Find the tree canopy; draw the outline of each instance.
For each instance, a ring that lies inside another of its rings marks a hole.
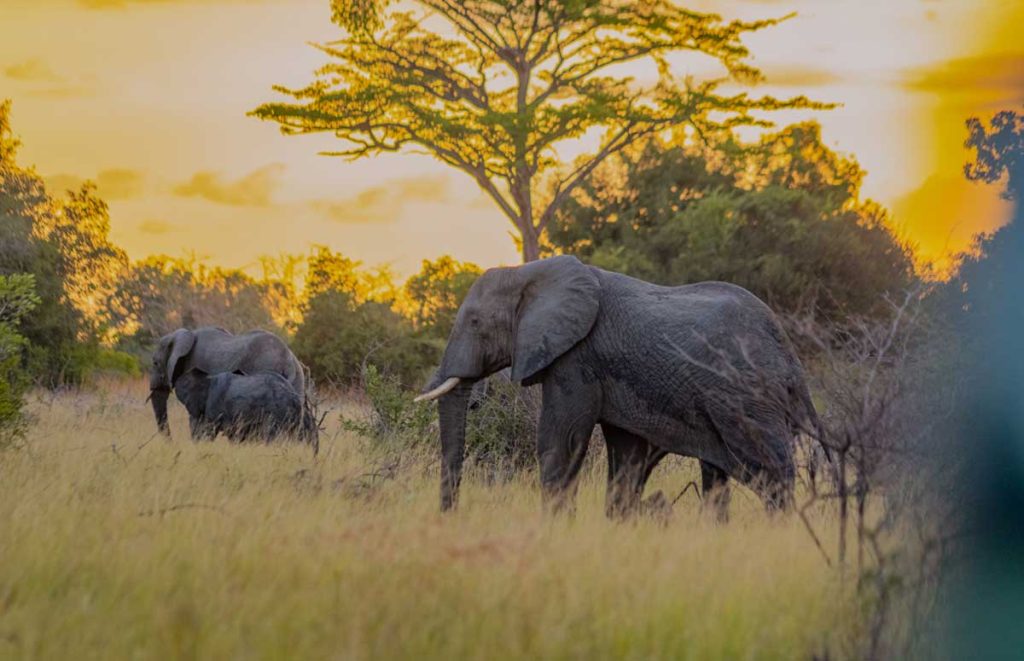
[[[1008,199],[1021,201],[1024,197],[1024,115],[1011,110],[998,112],[991,120],[987,128],[980,118],[971,118],[967,122],[969,136],[964,145],[975,153],[975,158],[964,166],[965,175],[971,180],[992,183],[1005,178],[1003,196]]]
[[[912,254],[894,234],[886,212],[876,204],[858,199],[863,173],[856,161],[832,152],[822,142],[818,124],[805,122],[762,137],[757,143],[745,144],[727,133],[708,144],[677,143],[653,140],[610,161],[558,213],[549,236],[552,251],[574,253],[593,264],[656,282],[673,285],[706,280],[722,280],[745,286],[781,311],[795,311],[810,307],[833,318],[870,314],[884,304],[883,295],[905,289],[913,276]]]
[[[20,318],[18,331],[27,341],[28,367],[37,381],[50,385],[81,381],[96,353],[96,348],[104,333],[95,314],[127,262],[124,252],[109,241],[109,218],[106,204],[97,196],[93,184],[87,183],[63,198],[52,196],[34,169],[21,166],[17,161],[19,144],[10,126],[10,101],[0,103],[0,275],[31,274],[39,304]]]
[[[1009,287],[1015,292],[1020,288],[1024,274],[1020,260],[1024,252],[1024,115],[1011,110],[996,113],[987,125],[977,117],[967,121],[968,137],[965,146],[974,152],[972,160],[965,165],[965,175],[971,180],[989,183],[1002,183],[1003,196],[1016,202],[1014,215],[1008,224],[994,232],[976,236],[971,250],[961,255],[956,273],[940,290],[937,299],[942,313],[962,328],[970,328],[972,333],[980,329],[1007,328],[1006,321],[1016,316],[1015,332],[1019,332],[1021,316],[1019,304],[1014,310],[1003,310]]]
[[[685,125],[700,135],[736,125],[766,125],[760,111],[799,107],[825,107],[801,97],[785,100],[721,92],[722,82],[753,83],[762,78],[742,40],[745,35],[775,25],[779,20],[725,21],[717,15],[689,10],[667,0],[415,0],[413,12],[390,8],[383,0],[332,0],[333,19],[346,33],[341,40],[318,46],[332,61],[317,71],[315,81],[301,89],[274,88],[295,100],[263,104],[252,114],[279,124],[285,133],[333,132],[345,146],[332,154],[352,159],[409,149],[421,150],[472,177],[517,229],[524,261],[539,258],[541,239],[559,206],[611,155],[667,128]],[[721,71],[701,79],[674,75],[669,56],[682,52],[699,53]],[[599,133],[597,150],[570,164],[559,159],[557,144]],[[641,61],[650,64],[650,82],[624,74],[616,66]]]

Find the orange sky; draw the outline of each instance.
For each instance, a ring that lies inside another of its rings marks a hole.
[[[506,222],[466,177],[420,155],[389,155],[353,163],[315,155],[337,145],[327,136],[285,138],[271,125],[246,117],[246,112],[272,97],[271,84],[304,84],[323,56],[305,44],[339,36],[329,19],[329,0],[0,0],[0,98],[14,98],[13,125],[24,141],[21,162],[34,165],[54,186],[69,187],[93,178],[111,206],[113,237],[135,258],[158,252],[179,256],[192,251],[226,266],[252,266],[259,255],[307,251],[312,244],[324,244],[370,264],[389,264],[402,275],[416,270],[421,259],[447,253],[488,266],[519,261]],[[836,110],[809,114],[821,121],[828,144],[856,156],[868,173],[864,193],[893,209],[898,227],[917,245],[923,258],[939,258],[965,246],[973,233],[997,227],[1009,214],[994,188],[968,184],[961,175],[965,117],[1024,104],[1024,4],[1015,0],[693,0],[687,5],[732,17],[753,18],[800,12],[796,19],[747,39],[758,64],[770,77],[764,93],[808,95],[844,104]],[[783,122],[809,116],[793,113],[778,117]]]

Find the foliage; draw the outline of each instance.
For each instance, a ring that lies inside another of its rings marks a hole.
[[[359,269],[360,263],[323,247],[317,247],[309,259],[305,288],[306,300],[302,307],[303,318],[294,335],[293,350],[317,379],[338,385],[355,385],[368,365],[375,365],[392,377],[408,385],[418,382],[437,358],[438,348],[419,337],[411,321],[397,311],[399,291],[387,270],[367,271]]]
[[[286,133],[332,132],[347,144],[337,155],[356,158],[411,148],[423,149],[442,162],[467,174],[487,193],[517,229],[525,262],[539,258],[539,242],[558,208],[603,160],[640,140],[674,126],[687,125],[704,134],[724,126],[765,124],[753,112],[786,108],[824,107],[803,97],[787,100],[720,94],[720,81],[673,77],[668,56],[691,51],[713,58],[732,82],[753,83],[762,78],[741,39],[748,34],[777,24],[778,20],[724,22],[716,15],[687,10],[667,0],[628,2],[539,0],[529,3],[518,0],[417,0],[414,11],[387,8],[388,3],[369,0],[332,0],[333,20],[347,32],[341,39],[318,47],[333,60],[318,71],[316,81],[302,89],[275,88],[298,102],[262,104],[252,114],[278,123]],[[559,162],[555,149],[563,141],[580,138],[591,131],[602,134],[598,150],[570,165]],[[658,73],[657,81],[647,84],[614,74],[614,65],[648,61]],[[539,200],[536,183],[548,179],[553,183],[550,198]]]
[[[365,365],[375,365],[409,386],[422,380],[426,372],[437,361],[437,348],[417,337],[410,321],[392,309],[390,305],[374,301],[359,303],[349,291],[327,290],[312,297],[307,304],[303,321],[295,333],[292,347],[299,359],[307,365],[318,380],[339,385],[355,385]]]
[[[446,255],[432,261],[424,259],[421,271],[406,282],[404,289],[406,295],[410,302],[412,320],[416,327],[439,339],[446,339],[451,331],[458,309],[472,285],[483,272],[477,265],[467,262],[459,262]]]
[[[436,435],[432,431],[436,422],[435,407],[427,403],[413,402],[407,390],[396,377],[381,373],[375,365],[369,364],[362,374],[362,388],[370,404],[370,417],[366,420],[344,416],[340,419],[345,429],[381,444],[400,449],[421,444],[430,439],[436,441]]]
[[[540,408],[539,392],[532,388],[522,388],[510,381],[505,373],[501,373],[478,383],[474,389],[467,418],[465,454],[467,460],[489,479],[507,479],[535,468],[535,440]],[[362,387],[370,407],[369,416],[365,419],[342,416],[343,428],[371,440],[381,449],[400,452],[414,448],[436,448],[439,442],[435,404],[414,402],[408,391],[397,378],[383,374],[372,364],[363,372]]]
[[[323,246],[316,246],[309,257],[305,288],[306,298],[311,299],[324,292],[334,290],[346,292],[358,303],[373,301],[392,304],[400,295],[391,274],[385,267],[372,270],[364,269],[362,263],[348,258]]]
[[[34,277],[29,274],[7,276],[0,274],[0,448],[24,431],[23,420],[24,393],[28,384],[21,366],[21,355],[27,342],[17,331],[19,323],[41,302],[36,294]]]
[[[912,282],[912,253],[892,232],[888,218],[881,206],[857,199],[863,172],[854,160],[836,154],[822,144],[819,125],[805,122],[765,136],[755,145],[740,144],[732,135],[718,136],[710,146],[679,145],[653,140],[603,169],[556,216],[548,250],[576,254],[593,264],[665,285],[719,279],[746,287],[781,311],[794,311],[813,304],[822,315],[834,318],[876,313],[886,293],[899,293]]]
[[[1024,115],[1002,111],[990,122],[991,130],[985,130],[977,119],[967,122],[972,135],[967,144],[976,150],[975,162],[968,164],[967,177],[1004,184],[1004,196],[1015,202],[1011,221],[992,236],[980,239],[977,252],[964,262],[950,288],[954,301],[960,303],[956,316],[965,367],[967,393],[958,412],[957,436],[949,451],[966,458],[957,470],[955,487],[943,494],[962,522],[967,540],[953,570],[953,585],[944,595],[945,621],[953,623],[944,642],[951,656],[989,658],[1012,657],[1024,643],[1021,632],[1007,623],[1018,621],[1024,612],[1024,593],[1021,580],[1014,573],[1018,560],[1024,553],[1024,538],[1019,534],[1024,516],[1024,465],[1021,461],[1024,433],[1021,423],[1021,385],[1024,381],[1024,308],[1020,301],[1024,268]]]
[[[478,384],[467,418],[466,433],[466,457],[491,479],[506,479],[525,471],[532,471],[536,466],[536,439],[540,410],[540,393],[538,387],[524,388],[511,381],[506,372],[501,372]]]
[[[1009,224],[990,234],[976,236],[972,249],[960,255],[956,271],[946,284],[937,291],[934,301],[938,313],[951,320],[968,336],[973,335],[968,328],[989,328],[1005,312],[997,302],[1000,290],[1007,282],[1013,282],[1024,248],[1024,229],[1021,225],[1021,206],[1024,197],[1024,116],[1010,110],[996,113],[987,131],[981,120],[973,118],[967,122],[970,136],[965,145],[975,151],[974,160],[965,166],[965,174],[970,179],[989,183],[1002,182],[1004,197],[1017,201],[1017,213]]]
[[[280,283],[258,282],[242,271],[207,266],[195,259],[176,259],[165,256],[153,256],[133,264],[118,282],[108,301],[108,321],[121,337],[121,345],[128,350],[138,353],[149,348],[156,339],[181,327],[194,328],[208,325],[222,327],[233,332],[242,332],[256,328],[274,331],[280,330],[270,304],[274,297],[288,294]]]
[[[122,251],[108,241],[109,221],[106,205],[96,197],[94,187],[87,182],[79,191],[70,191],[67,199],[52,198],[47,192],[41,178],[34,170],[20,167],[16,160],[19,143],[13,136],[9,120],[10,102],[0,103],[0,275],[32,273],[40,303],[20,321],[18,332],[29,341],[27,368],[34,379],[47,386],[81,382],[87,375],[97,354],[99,341],[105,332],[94,316],[110,284],[123,267],[125,259]]]
[[[1004,198],[1012,200],[1024,200],[1024,115],[1013,111],[1003,111],[996,114],[991,120],[988,128],[979,118],[972,118],[967,121],[969,136],[964,145],[975,152],[975,159],[964,166],[965,174],[969,180],[993,183],[1005,178]]]

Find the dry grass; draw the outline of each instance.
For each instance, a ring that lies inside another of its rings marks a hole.
[[[688,493],[678,504],[668,528],[649,521],[624,526],[608,523],[603,517],[603,459],[583,479],[576,518],[548,519],[540,515],[538,490],[531,480],[489,487],[469,479],[459,513],[444,517],[437,512],[437,468],[431,456],[405,461],[392,478],[360,440],[340,433],[333,414],[317,461],[304,446],[191,444],[181,406],[172,406],[173,443],[156,436],[142,384],[128,384],[82,394],[35,400],[31,408],[38,419],[22,447],[0,453],[0,657],[57,659],[126,658],[636,658],[806,658],[842,647],[850,631],[851,598],[822,560],[795,516],[769,521],[753,496],[736,491],[731,525],[718,527],[699,515],[696,499]],[[694,467],[678,462],[656,474],[654,487],[678,494]]]

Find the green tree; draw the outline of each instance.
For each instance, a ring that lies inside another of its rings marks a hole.
[[[333,290],[348,292],[357,303],[369,301],[384,302],[390,304],[396,300],[398,293],[391,274],[387,269],[381,268],[371,271],[362,268],[362,263],[351,259],[324,246],[316,246],[309,256],[305,288],[305,295],[310,299],[323,292]]]
[[[373,366],[408,386],[423,380],[427,369],[437,361],[438,349],[419,338],[409,320],[394,310],[389,304],[376,301],[357,302],[351,293],[333,289],[320,292],[308,301],[303,319],[294,336],[292,347],[299,359],[308,366],[316,379],[340,385],[355,385],[359,383],[365,367]]]
[[[153,256],[133,264],[119,281],[107,302],[109,324],[117,331],[122,347],[136,353],[148,351],[156,339],[180,327],[219,326],[233,332],[242,332],[257,328],[278,332],[282,329],[275,319],[272,304],[280,293],[278,283],[257,281],[241,271],[208,266],[194,259],[176,259],[165,256]]]
[[[303,318],[296,330],[292,345],[296,354],[310,369],[315,378],[341,385],[355,385],[362,379],[366,367],[373,366],[386,375],[408,385],[421,379],[426,368],[436,361],[438,350],[419,336],[410,319],[398,312],[400,293],[387,270],[365,271],[360,263],[322,246],[316,248],[309,258],[305,287],[306,302],[303,306]]]
[[[128,260],[125,252],[109,240],[110,223],[108,205],[98,196],[95,184],[87,181],[77,190],[68,190],[65,198],[54,200],[52,212],[42,216],[36,224],[35,233],[54,245],[59,256],[59,270],[63,283],[65,300],[81,312],[84,328],[79,331],[80,339],[102,338],[106,330],[100,327],[103,310],[118,281],[124,274],[128,266]]]
[[[719,136],[714,144],[674,144],[653,140],[601,170],[557,215],[550,237],[553,250],[576,253],[590,263],[668,285],[707,280],[725,280],[748,288],[780,310],[793,311],[813,304],[820,314],[835,316],[870,314],[884,306],[883,294],[898,292],[910,284],[914,272],[910,250],[893,234],[887,214],[876,204],[858,199],[863,172],[853,159],[840,156],[823,145],[818,125],[806,122],[763,137],[757,143],[745,146],[729,135]]]
[[[32,274],[40,303],[20,320],[18,332],[28,340],[27,368],[35,379],[47,386],[82,382],[99,353],[96,328],[88,316],[87,298],[76,300],[76,293],[99,292],[99,283],[106,274],[90,275],[91,258],[109,254],[116,262],[118,251],[107,242],[106,207],[96,199],[88,185],[67,201],[53,199],[47,192],[41,178],[33,169],[21,167],[16,161],[20,142],[14,138],[10,123],[10,101],[0,104],[0,275]]]
[[[446,255],[433,261],[424,260],[420,272],[410,278],[405,285],[405,294],[409,298],[411,315],[417,328],[435,338],[443,340],[447,338],[452,328],[457,311],[472,285],[483,272],[477,265],[467,262],[460,262]]]
[[[346,31],[341,40],[318,47],[334,60],[320,69],[316,81],[302,89],[275,88],[298,103],[266,103],[252,112],[256,117],[277,122],[285,133],[332,132],[347,145],[334,154],[352,159],[415,148],[472,177],[515,227],[525,262],[539,258],[542,239],[557,210],[603,161],[640,140],[683,124],[704,135],[725,126],[766,124],[755,112],[796,107],[825,107],[801,97],[785,100],[719,92],[722,78],[749,84],[761,79],[742,40],[746,34],[777,24],[778,20],[725,22],[717,15],[692,11],[667,0],[416,0],[416,11],[388,10],[388,0],[332,0],[333,21]],[[678,52],[698,53],[717,61],[723,74],[705,80],[674,76],[667,57]],[[569,164],[560,161],[556,146],[587,134],[601,135],[596,151]],[[617,65],[646,62],[656,80],[649,83],[621,73]]]
[[[1010,110],[997,113],[989,123],[988,128],[979,118],[971,118],[967,122],[969,136],[965,143],[966,147],[975,152],[974,160],[964,166],[965,174],[969,180],[991,183],[1005,179],[1003,195],[1006,199],[1021,201],[1024,197],[1024,115]]]
[[[994,232],[976,236],[972,248],[960,256],[957,271],[938,292],[936,300],[944,317],[953,320],[962,327],[996,327],[1006,319],[1006,313],[997,302],[1008,284],[1019,288],[1020,263],[1024,250],[1024,230],[1021,225],[1024,214],[1024,115],[1013,111],[1003,111],[996,114],[987,126],[980,118],[972,118],[967,121],[968,137],[965,146],[974,152],[974,159],[965,165],[965,174],[969,180],[991,183],[999,182],[1003,185],[1002,196],[1016,202],[1015,214],[1008,224]]]
[[[24,337],[18,333],[19,324],[41,301],[35,293],[34,277],[30,274],[0,276],[0,448],[21,431],[23,419],[24,392],[29,384],[21,365],[23,352],[27,343]]]

